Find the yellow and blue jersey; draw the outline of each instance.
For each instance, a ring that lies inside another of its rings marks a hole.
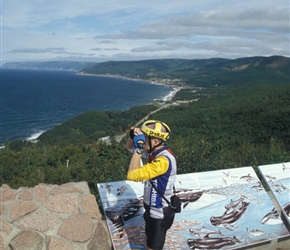
[[[170,198],[173,194],[173,187],[175,182],[177,170],[176,162],[175,158],[170,150],[166,144],[163,147],[155,151],[149,155],[148,162],[143,167],[129,171],[127,175],[127,180],[138,181],[145,181],[144,186],[144,198],[145,209],[150,209],[150,217],[160,219],[164,218],[165,210],[168,209],[168,205],[164,199],[157,192],[152,186],[149,180],[151,179],[154,185],[163,196],[170,200]]]

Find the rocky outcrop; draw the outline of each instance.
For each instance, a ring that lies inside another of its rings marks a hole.
[[[40,184],[32,188],[25,188],[13,189],[4,183],[0,189],[0,250],[61,250],[96,250],[111,250],[112,246],[105,221],[103,221],[94,195],[92,195],[86,182],[79,182],[77,183],[69,183],[61,185]]]

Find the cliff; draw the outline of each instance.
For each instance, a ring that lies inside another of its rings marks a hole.
[[[61,249],[70,250],[91,249],[107,250],[112,249],[111,241],[108,235],[106,223],[103,220],[94,196],[90,192],[87,182],[79,182],[77,183],[69,183],[61,185],[40,184],[32,188],[28,188],[22,187],[16,190],[3,183],[0,189],[0,216],[1,220],[0,227],[0,249],[11,250],[57,250]]]

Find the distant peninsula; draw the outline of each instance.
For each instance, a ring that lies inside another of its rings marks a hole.
[[[86,67],[90,67],[96,64],[96,63],[91,62],[71,61],[47,61],[43,62],[15,62],[3,63],[2,68],[19,69],[23,69],[42,70],[61,70],[78,71]]]
[[[78,72],[77,74],[88,75],[93,75],[151,82],[157,84],[164,84],[178,86],[186,86],[205,87],[230,85],[238,83],[249,83],[249,80],[252,84],[259,83],[289,83],[290,75],[290,58],[278,55],[268,56],[269,57],[261,56],[249,57],[233,59],[218,58],[202,59],[159,59],[132,61],[109,61],[100,63],[92,62],[68,61],[27,62],[11,62],[3,64],[2,68],[28,69],[43,70],[70,70]]]
[[[134,80],[143,80],[156,83],[165,84],[163,83],[179,86],[185,86],[205,87],[226,85],[230,85],[238,83],[268,83],[289,83],[290,75],[289,69],[290,67],[290,58],[281,56],[274,56],[266,57],[259,56],[252,57],[233,59],[214,58],[210,59],[195,59],[191,60],[185,59],[162,59],[134,61],[112,61],[96,64],[91,67],[85,68],[79,71],[79,74],[84,74],[124,78]]]

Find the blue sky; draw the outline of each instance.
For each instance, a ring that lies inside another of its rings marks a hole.
[[[175,0],[148,0],[144,1],[132,0],[1,0],[1,63],[16,61],[33,61],[66,60],[89,61],[100,62],[112,60],[134,60],[170,58],[201,59],[217,57],[228,58],[236,58],[252,56],[260,56],[281,55],[289,57],[289,0]]]

